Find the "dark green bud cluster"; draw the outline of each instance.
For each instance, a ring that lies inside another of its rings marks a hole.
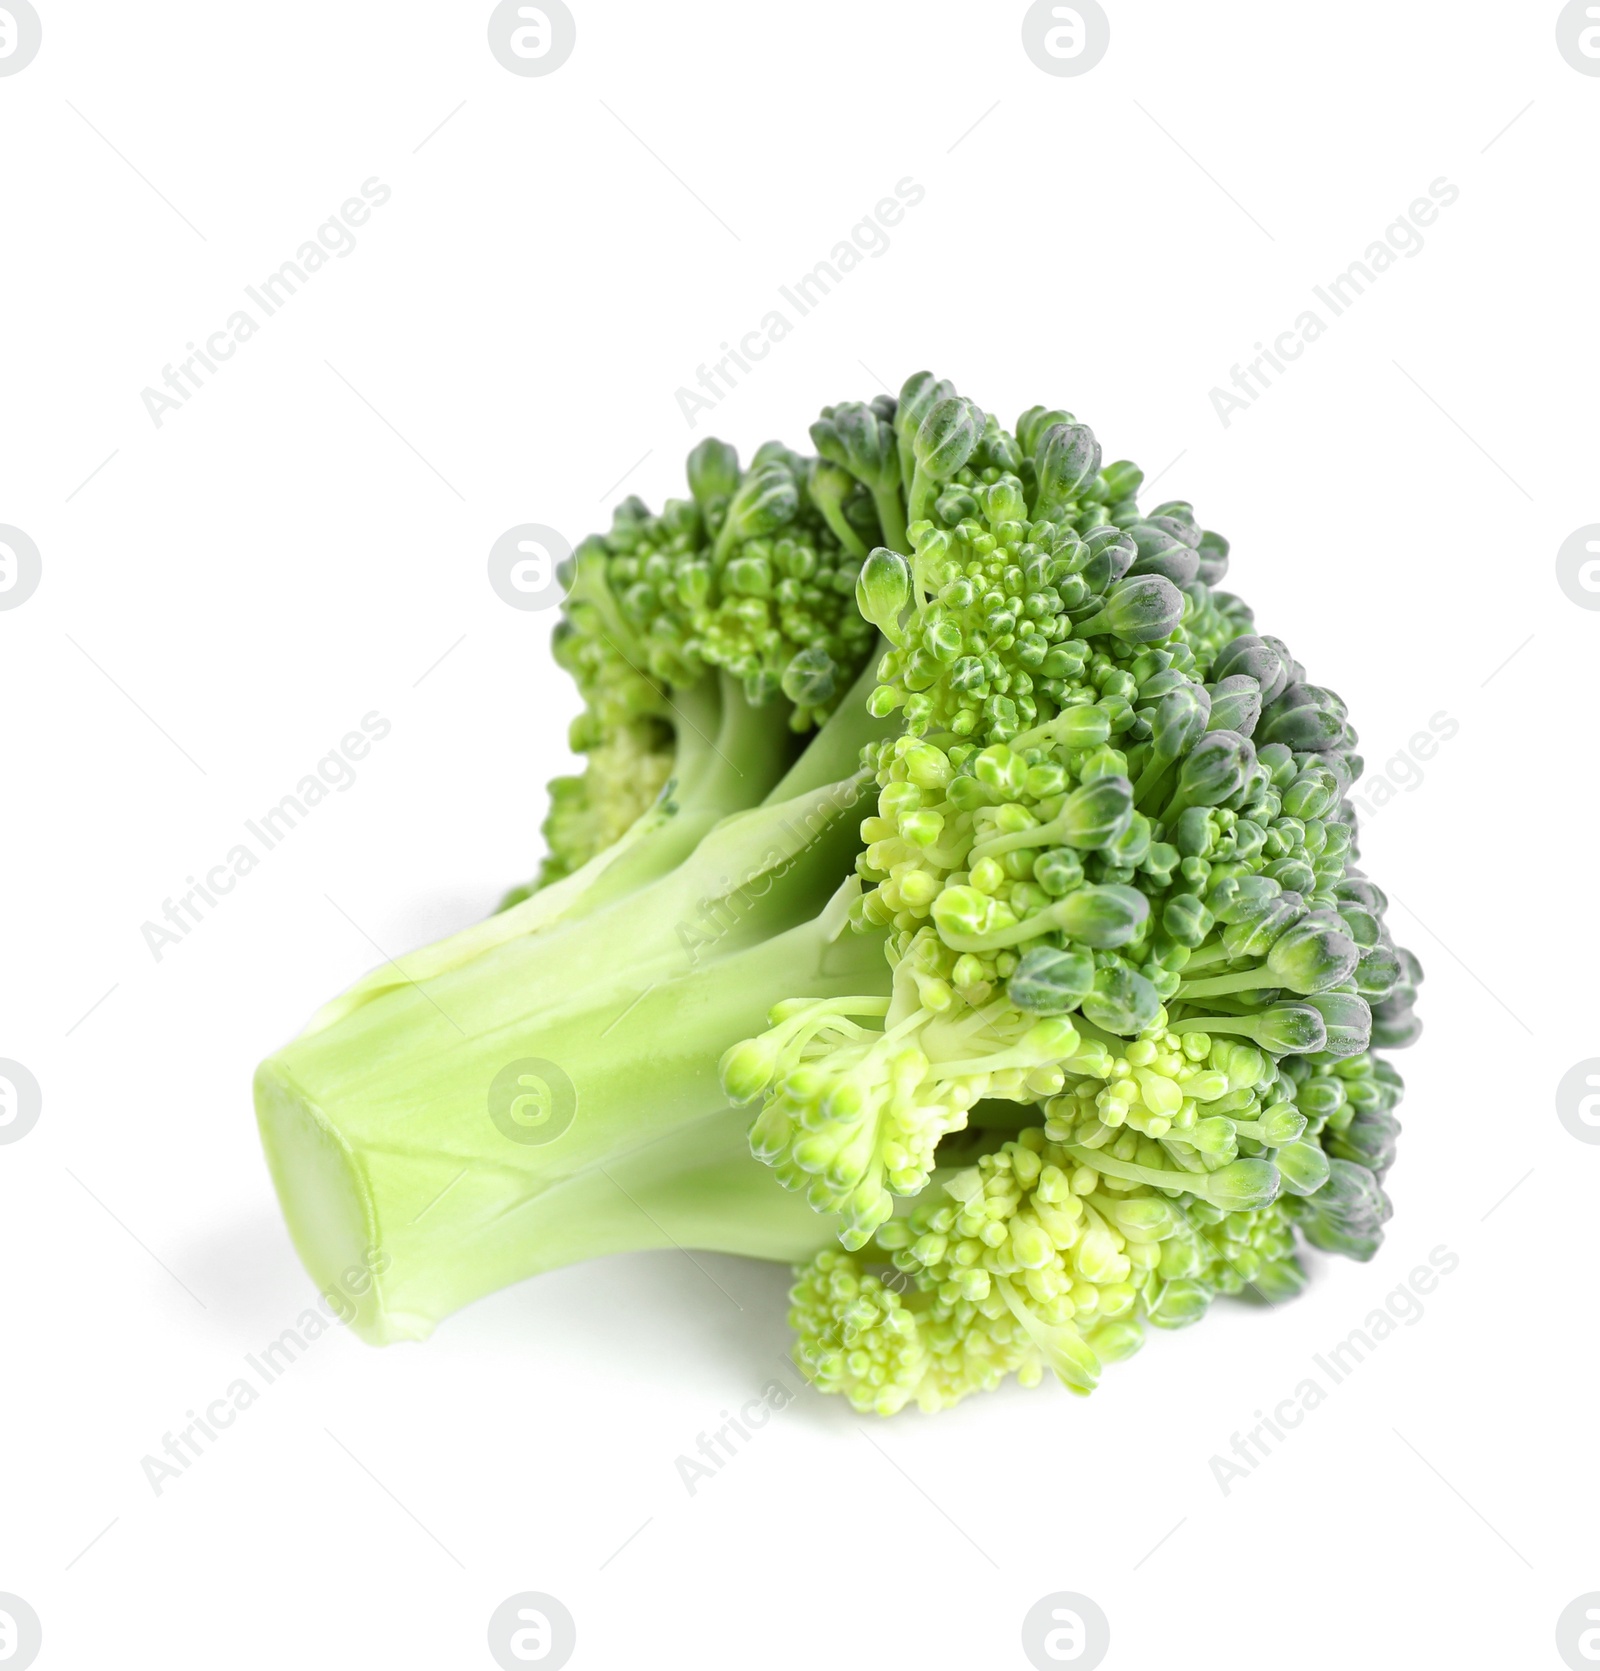
[[[812,499],[807,486],[813,464],[775,443],[764,447],[741,475],[731,447],[708,440],[691,455],[689,477],[694,499],[671,501],[654,517],[636,499],[624,502],[609,534],[589,543],[600,553],[593,576],[585,572],[586,553],[580,553],[578,578],[587,598],[603,588],[624,631],[615,651],[658,684],[683,689],[709,669],[720,669],[740,680],[747,700],[757,706],[781,697],[794,704],[793,728],[807,730],[835,707],[870,651],[876,634],[853,605],[860,558],[842,543]],[[576,588],[568,612],[603,631],[604,608],[586,617]]]
[[[734,679],[750,705],[787,704],[790,729],[807,732],[835,710],[878,642],[876,628],[854,604],[861,563],[878,528],[872,497],[852,477],[820,458],[807,459],[776,442],[762,446],[744,471],[732,446],[710,438],[690,452],[686,468],[690,498],[669,500],[658,515],[633,496],[617,506],[610,531],[584,540],[569,563],[567,597],[554,636],[554,656],[578,685],[586,706],[571,728],[570,747],[588,757],[583,775],[555,779],[544,832],[549,850],[537,885],[556,881],[614,842],[653,804],[673,775],[679,744],[675,698],[722,672]]]
[[[830,407],[813,428],[812,501],[860,541],[854,606],[886,641],[868,711],[900,729],[876,750],[877,808],[862,824],[853,927],[887,936],[892,996],[775,1009],[772,1030],[724,1057],[728,1094],[763,1103],[752,1125],[753,1151],[820,1210],[838,1213],[855,1260],[803,1277],[805,1330],[844,1329],[855,1343],[808,1356],[825,1382],[870,1409],[941,1403],[1010,1373],[1036,1378],[1045,1367],[1086,1391],[1103,1361],[1134,1349],[1143,1320],[1171,1328],[1198,1318],[1217,1293],[1289,1297],[1302,1285],[1295,1240],[1367,1258],[1389,1211],[1380,1182],[1394,1155],[1400,1077],[1370,1053],[1414,1039],[1417,961],[1392,942],[1383,894],[1357,870],[1350,788],[1363,767],[1345,705],[1220,586],[1230,550],[1178,499],[1141,511],[1137,467],[1105,461],[1094,434],[1065,409],[1029,408],[1010,432],[947,384],[919,373],[895,401]],[[886,1257],[913,1287],[866,1284]],[[895,1216],[894,1196],[919,1197],[909,1217]]]

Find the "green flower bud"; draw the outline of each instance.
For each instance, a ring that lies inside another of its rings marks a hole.
[[[1100,850],[1104,863],[1127,870],[1136,869],[1144,865],[1151,852],[1152,824],[1143,814],[1134,813],[1124,828],[1104,844]]]
[[[1330,1132],[1323,1141],[1330,1156],[1358,1163],[1371,1171],[1380,1180],[1392,1164],[1400,1125],[1391,1112],[1381,1108],[1360,1114],[1341,1132]]]
[[[1391,945],[1379,943],[1362,949],[1354,978],[1358,993],[1370,1001],[1377,1001],[1387,997],[1399,983],[1401,971],[1397,952]]]
[[[1162,1243],[1160,1261],[1157,1269],[1160,1277],[1168,1281],[1189,1279],[1200,1276],[1204,1268],[1204,1258],[1199,1240],[1186,1225],[1180,1225],[1178,1234]]]
[[[1320,819],[1336,806],[1339,798],[1338,782],[1331,772],[1319,765],[1308,767],[1299,773],[1283,791],[1283,811],[1289,815],[1303,820]]]
[[[1085,886],[1050,908],[1064,933],[1070,938],[1097,949],[1110,949],[1127,943],[1136,937],[1149,914],[1149,903],[1142,893],[1124,886]]]
[[[932,913],[937,928],[946,936],[975,935],[984,932],[993,910],[991,898],[978,889],[963,885],[945,886],[934,902]]]
[[[1222,944],[1231,959],[1256,958],[1264,956],[1307,915],[1303,897],[1296,892],[1280,892],[1269,898],[1253,900],[1245,891],[1251,883],[1267,883],[1273,880],[1264,876],[1241,878],[1241,892],[1227,905],[1228,925],[1222,934]],[[1290,985],[1288,981],[1262,979],[1260,985]]]
[[[942,399],[948,398],[954,394],[954,385],[936,378],[932,372],[923,371],[914,374],[905,381],[898,396],[894,418],[895,427],[899,432],[914,434],[929,410]]]
[[[1085,784],[1068,797],[1052,827],[1067,845],[1084,850],[1093,850],[1104,846],[1128,829],[1133,816],[1132,788],[1125,776],[1110,775],[1097,778]]]
[[[932,373],[924,371],[913,374],[902,386],[892,421],[897,437],[902,484],[908,486],[913,482],[916,461],[912,442],[922,421],[935,404],[955,394],[954,384],[936,379]]]
[[[1343,900],[1339,905],[1337,913],[1346,931],[1359,947],[1365,950],[1374,948],[1383,943],[1385,938],[1381,925],[1376,917],[1362,906]],[[1394,966],[1398,977],[1398,959]]]
[[[1234,674],[1205,687],[1212,699],[1207,729],[1226,729],[1246,737],[1252,736],[1260,717],[1262,706],[1261,687],[1254,678],[1244,674]]]
[[[1370,1037],[1371,1046],[1387,1049],[1405,1048],[1416,1042],[1423,1030],[1421,1019],[1408,1009],[1395,1009],[1390,1007],[1391,1001],[1386,999],[1380,1007],[1382,1014],[1375,1012]]]
[[[709,524],[719,516],[738,486],[740,473],[738,455],[735,447],[709,436],[690,451],[686,463],[686,473],[691,494]]]
[[[747,473],[729,505],[726,519],[718,536],[714,555],[724,559],[736,542],[772,533],[792,520],[798,508],[799,490],[795,476],[782,464],[769,462]]]
[[[1188,1326],[1203,1318],[1212,1299],[1211,1291],[1201,1282],[1183,1278],[1164,1282],[1159,1289],[1154,1303],[1147,1312],[1149,1322],[1158,1327],[1172,1329]]]
[[[1289,682],[1290,662],[1288,657],[1280,655],[1276,643],[1252,634],[1244,634],[1232,640],[1220,651],[1212,665],[1212,678],[1221,680],[1238,673],[1252,676],[1260,686],[1264,705],[1273,702]]]
[[[810,646],[798,652],[790,661],[782,676],[782,689],[785,696],[798,707],[821,707],[831,701],[837,692],[840,669],[826,650],[819,646]]]
[[[744,673],[742,683],[746,700],[753,706],[761,706],[778,695],[781,688],[780,676],[776,670],[764,666]]]
[[[1300,1004],[1275,1006],[1258,1014],[1239,1016],[1187,1017],[1169,1022],[1171,1029],[1179,1033],[1202,1032],[1209,1034],[1238,1033],[1250,1038],[1274,1056],[1311,1053],[1322,1049],[1327,1040],[1327,1028],[1319,1011],[1308,1000]]]
[[[1215,1115],[1198,1119],[1183,1135],[1184,1140],[1201,1152],[1210,1155],[1231,1155],[1236,1152],[1237,1128],[1235,1122],[1225,1116]]]
[[[1294,1203],[1295,1216],[1307,1241],[1317,1248],[1362,1260],[1370,1259],[1382,1240],[1382,1226],[1390,1215],[1390,1205],[1370,1169],[1342,1158],[1331,1159],[1327,1183],[1306,1201]]]
[[[680,605],[687,610],[694,611],[704,606],[710,598],[713,577],[710,565],[702,561],[685,562],[679,569],[675,577],[675,588]]]
[[[1202,686],[1187,684],[1161,697],[1152,725],[1152,749],[1162,760],[1171,761],[1188,752],[1208,729],[1217,729],[1210,721],[1212,700],[1209,692]]]
[[[898,619],[910,596],[910,568],[902,554],[879,546],[870,553],[862,566],[856,585],[857,605],[863,617],[877,626],[895,643],[904,642]]]
[[[1181,1212],[1174,1204],[1159,1196],[1144,1196],[1128,1198],[1105,1197],[1096,1199],[1095,1206],[1129,1241],[1156,1242],[1178,1234],[1186,1225]]]
[[[1375,1030],[1371,1008],[1363,998],[1353,993],[1324,991],[1308,997],[1306,1001],[1320,1016],[1326,1028],[1326,1041],[1319,1048],[1335,1059],[1342,1059],[1360,1054],[1368,1048]]]
[[[1249,739],[1227,730],[1208,731],[1184,759],[1179,775],[1176,793],[1165,814],[1168,822],[1192,806],[1217,806],[1244,787],[1256,765],[1255,750]]]
[[[1325,1120],[1343,1107],[1346,1101],[1346,1093],[1343,1081],[1332,1075],[1314,1077],[1301,1084],[1296,1094],[1296,1104],[1313,1120]]]
[[[1130,461],[1120,460],[1104,466],[1101,472],[1101,480],[1104,500],[1109,505],[1114,506],[1134,500],[1144,479],[1144,472]]]
[[[1319,1010],[1309,1004],[1276,1006],[1253,1018],[1254,1024],[1247,1034],[1273,1055],[1307,1053],[1322,1049],[1327,1041],[1327,1029]]]
[[[1075,852],[1070,847],[1052,847],[1040,853],[1033,863],[1033,877],[1045,891],[1053,897],[1062,897],[1081,884],[1084,870]]]
[[[1027,508],[1020,483],[1013,477],[1003,476],[989,486],[981,493],[985,518],[993,525],[1026,520]]]
[[[1096,1325],[1084,1334],[1084,1341],[1089,1350],[1101,1364],[1120,1362],[1134,1355],[1144,1344],[1143,1328],[1137,1321],[1126,1319],[1113,1319]],[[1106,1308],[1112,1289],[1101,1289],[1101,1310]],[[1133,1299],[1132,1291],[1122,1285],[1130,1307]]]
[[[994,795],[984,783],[971,774],[953,778],[946,797],[960,811],[970,812],[992,804],[1005,797]]]
[[[1284,1188],[1295,1196],[1310,1196],[1324,1186],[1329,1176],[1329,1158],[1316,1143],[1305,1141],[1295,1141],[1278,1148],[1273,1158],[1282,1176]]]
[[[1199,546],[1200,562],[1197,579],[1208,587],[1216,587],[1226,575],[1229,562],[1229,541],[1210,530],[1201,533]]]
[[[797,485],[803,482],[810,461],[780,441],[769,440],[758,447],[751,460],[750,471],[754,473],[773,466],[779,466],[790,475]]]
[[[871,407],[859,402],[847,402],[828,409],[809,429],[813,443],[822,457],[846,469],[870,489],[881,490],[898,485],[899,467],[893,428]]]
[[[1360,906],[1376,917],[1381,918],[1386,914],[1388,906],[1387,896],[1376,885],[1357,873],[1348,873],[1336,884],[1335,893],[1337,898]]]
[[[1184,893],[1170,897],[1163,907],[1161,920],[1163,929],[1179,945],[1194,949],[1202,944],[1215,921],[1211,912],[1195,894]]]
[[[1017,441],[1025,457],[1032,458],[1037,452],[1039,443],[1047,430],[1056,425],[1070,424],[1074,422],[1072,414],[1059,409],[1049,409],[1036,405],[1021,413],[1013,430]]]
[[[733,559],[726,565],[723,578],[725,590],[738,596],[769,597],[772,591],[772,577],[769,565],[762,557],[745,555]]]
[[[1187,857],[1204,857],[1213,851],[1217,834],[1214,816],[1209,808],[1197,806],[1184,811],[1173,826],[1173,839],[1181,854]]]
[[[1330,748],[1340,740],[1346,729],[1346,712],[1342,701],[1333,693],[1318,687],[1302,684],[1290,684],[1265,709],[1258,730],[1263,742],[1279,742],[1297,751],[1322,751]]]
[[[1252,1211],[1270,1204],[1279,1194],[1280,1178],[1278,1170],[1272,1163],[1259,1159],[1238,1159],[1206,1177],[1199,1192],[1214,1205],[1230,1212]]]
[[[1043,946],[1030,948],[1020,959],[1007,984],[1007,996],[1018,1009],[1034,1014],[1053,1015],[1065,1013],[1078,1005],[1092,988],[1095,973],[1092,955],[1083,951],[1067,951]]]
[[[1163,502],[1152,509],[1143,520],[1170,532],[1186,546],[1197,548],[1202,532],[1195,516],[1192,504],[1186,501],[1174,500]]]
[[[767,1087],[775,1073],[784,1040],[778,1032],[769,1032],[734,1044],[724,1053],[719,1063],[719,1074],[723,1091],[734,1104],[750,1102]]]
[[[1271,878],[1260,875],[1246,874],[1237,877],[1223,899],[1220,886],[1211,904],[1220,921],[1226,925],[1240,924],[1253,921],[1267,905],[1279,898],[1283,891],[1281,885]]]
[[[1088,750],[1098,748],[1106,744],[1110,734],[1109,716],[1104,708],[1096,704],[1067,708],[1051,722],[1049,728],[1050,734],[1066,748],[1074,750]]]
[[[931,481],[942,482],[955,475],[970,458],[983,434],[983,415],[973,403],[959,396],[952,396],[941,400],[929,410],[916,431],[913,444],[919,473]]]
[[[1084,639],[1100,633],[1113,634],[1131,643],[1153,642],[1168,637],[1181,621],[1184,603],[1183,596],[1170,580],[1153,574],[1120,581],[1108,595],[1100,611],[1075,627],[1075,636]]]
[[[1160,1009],[1160,1000],[1154,988],[1143,976],[1125,968],[1113,967],[1095,972],[1092,991],[1082,999],[1082,1012],[1087,1019],[1105,1031],[1124,1037],[1131,1037],[1143,1031],[1155,1021]]]
[[[1308,1122],[1305,1114],[1293,1103],[1282,1102],[1266,1110],[1257,1123],[1256,1138],[1270,1148],[1278,1148],[1298,1140],[1304,1132]]]
[[[1033,512],[1034,520],[1052,521],[1075,500],[1082,485],[1098,472],[1101,459],[1101,449],[1091,430],[1083,424],[1054,424],[1039,435],[1035,455],[1036,486]]]
[[[1136,524],[1126,531],[1134,540],[1137,555],[1128,572],[1133,575],[1161,575],[1180,588],[1194,582],[1199,566],[1199,553],[1187,545],[1169,528],[1154,520]]]
[[[1089,553],[1089,564],[1092,569],[1102,560],[1109,564],[1109,577],[1112,583],[1126,577],[1137,557],[1137,544],[1126,530],[1118,526],[1102,525],[1089,529],[1083,536],[1083,544]]]

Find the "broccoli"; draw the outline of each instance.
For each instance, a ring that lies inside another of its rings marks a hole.
[[[688,495],[654,514],[634,498],[573,554],[554,651],[585,703],[570,740],[585,769],[552,785],[543,870],[488,920],[363,978],[258,1070],[255,1099],[265,1150],[297,1249],[319,1283],[365,1268],[354,1326],[368,1340],[418,1338],[471,1299],[544,1269],[618,1250],[677,1245],[793,1262],[797,1361],[817,1386],[871,1412],[940,1408],[1012,1376],[1086,1393],[1145,1333],[1196,1322],[1219,1294],[1288,1299],[1304,1285],[1298,1246],[1369,1259],[1381,1240],[1403,1083],[1376,1051],[1414,1042],[1420,966],[1388,933],[1385,895],[1361,872],[1350,789],[1363,767],[1345,706],[1221,587],[1230,552],[1182,500],[1139,509],[1140,470],[1113,462],[1069,411],[1031,407],[1010,430],[929,373],[916,374],[897,397],[827,407],[811,429],[814,458],[768,442],[743,469],[731,446],[707,440],[688,456]]]

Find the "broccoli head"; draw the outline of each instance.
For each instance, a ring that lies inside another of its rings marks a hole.
[[[1363,767],[1345,705],[1223,589],[1230,548],[1179,499],[1140,509],[1138,468],[1105,460],[1093,432],[1064,409],[1030,407],[1011,428],[922,372],[897,397],[828,406],[811,428],[812,458],[770,441],[748,464],[717,440],[689,454],[687,496],[653,513],[634,498],[573,554],[554,651],[584,702],[570,738],[585,770],[552,784],[543,870],[488,920],[364,977],[258,1071],[257,1110],[267,1154],[297,1247],[319,1281],[364,1255],[377,1272],[354,1322],[371,1340],[417,1336],[470,1299],[545,1268],[628,1247],[704,1248],[797,1262],[791,1314],[806,1375],[866,1412],[940,1408],[1012,1376],[1087,1392],[1153,1328],[1193,1324],[1218,1296],[1292,1297],[1304,1284],[1302,1247],[1369,1259],[1382,1237],[1402,1082],[1380,1052],[1414,1042],[1420,965],[1390,937],[1384,893],[1361,872],[1351,788]]]

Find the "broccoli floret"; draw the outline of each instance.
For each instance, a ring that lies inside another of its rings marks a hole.
[[[1063,409],[1029,408],[1011,430],[926,372],[898,396],[829,406],[811,428],[815,459],[768,442],[744,469],[725,442],[705,441],[688,458],[689,495],[654,514],[632,498],[574,556],[554,651],[585,702],[570,739],[586,770],[552,785],[544,870],[494,917],[364,978],[259,1070],[256,1101],[266,1149],[297,1246],[320,1281],[362,1260],[377,1272],[355,1322],[368,1339],[415,1337],[471,1298],[537,1271],[612,1250],[675,1244],[802,1262],[790,1300],[801,1368],[865,1412],[941,1408],[1014,1375],[1086,1392],[1153,1327],[1193,1324],[1219,1295],[1287,1300],[1305,1284],[1300,1246],[1369,1259],[1382,1237],[1403,1083],[1378,1051],[1414,1041],[1420,966],[1388,933],[1385,895],[1361,872],[1350,788],[1363,768],[1345,706],[1223,590],[1230,548],[1177,499],[1141,511],[1137,467],[1104,459],[1092,431]]]
[[[575,552],[566,576],[569,588],[554,643],[556,659],[574,678],[586,707],[570,729],[569,746],[588,758],[582,775],[555,779],[544,833],[549,851],[535,884],[508,895],[507,906],[576,871],[621,838],[671,786],[677,800],[721,816],[759,801],[794,756],[779,729],[807,733],[835,709],[871,652],[877,633],[852,604],[862,545],[857,535],[843,542],[807,486],[812,462],[769,442],[741,475],[736,451],[715,439],[700,443],[687,462],[691,499],[668,501],[659,517],[633,496],[618,506],[610,533],[588,539]]]

